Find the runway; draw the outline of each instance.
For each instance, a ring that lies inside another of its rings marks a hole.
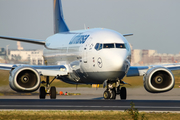
[[[104,90],[103,88],[99,89],[89,88],[78,88],[76,91],[76,88],[57,88],[57,92],[58,91],[62,90],[63,92],[76,93],[81,93],[81,95],[79,95],[73,96],[75,95],[63,96],[57,95],[57,99],[53,100],[50,99],[50,96],[46,96],[45,100],[39,99],[38,92],[31,94],[33,95],[19,95],[17,94],[0,96],[0,110],[119,110],[123,111],[128,109],[131,107],[130,104],[132,101],[135,105],[135,109],[136,108],[141,111],[174,111],[179,112],[180,110],[180,96],[179,94],[180,88],[176,88],[168,92],[156,94],[152,94],[147,92],[143,87],[139,88],[128,88],[127,100],[120,100],[119,96],[116,97],[116,100],[104,100],[102,96],[102,94]]]
[[[180,101],[176,100],[170,100],[172,101],[166,100],[68,100],[70,99],[64,100],[52,100],[48,99],[44,100],[36,99],[1,99],[0,102],[0,109],[3,110],[121,110],[123,111],[128,109],[131,107],[130,104],[132,101],[135,105],[135,109],[136,108],[141,111],[180,111]]]

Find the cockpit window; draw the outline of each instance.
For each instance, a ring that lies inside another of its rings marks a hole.
[[[100,43],[96,43],[95,47],[93,47],[97,50],[99,50],[109,48],[117,48],[124,49],[128,49],[128,46],[126,44],[120,43],[103,43],[105,44]]]
[[[115,46],[116,44],[116,48],[126,48],[124,44],[116,43]]]
[[[99,50],[103,49],[102,48],[102,44],[99,45]]]
[[[94,48],[97,50],[101,50],[102,48],[102,44],[98,43],[97,43]]]
[[[99,43],[98,42],[95,46],[95,48],[97,51],[99,47]]]
[[[110,44],[103,44],[103,48],[114,48],[114,43]]]

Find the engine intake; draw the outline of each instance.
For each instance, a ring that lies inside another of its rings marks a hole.
[[[171,71],[166,68],[162,67],[156,67],[149,69],[145,75],[144,76],[144,86],[147,91],[152,93],[156,93],[165,92],[170,90],[174,87],[175,81],[174,77]]]
[[[18,92],[31,92],[35,91],[39,88],[41,80],[40,81],[40,76],[38,72],[33,68],[25,66],[20,66],[18,67],[17,67],[11,71],[10,72],[9,81],[10,87],[14,90]]]

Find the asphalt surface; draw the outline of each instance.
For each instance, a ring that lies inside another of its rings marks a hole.
[[[23,109],[30,110],[126,110],[130,108],[131,107],[130,105],[132,101],[135,105],[135,108],[142,111],[180,111],[180,101],[172,100],[174,101],[162,100],[53,100],[45,99],[47,100],[31,99],[1,99],[0,102],[0,109],[13,110],[25,110]]]
[[[131,107],[130,105],[132,101],[135,105],[135,108],[142,111],[180,111],[180,88],[176,88],[170,91],[165,93],[155,94],[149,93],[142,87],[140,88],[127,88],[127,100],[120,100],[120,98],[118,94],[116,98],[116,100],[104,100],[102,96],[103,93],[105,89],[101,88],[95,89],[97,88],[76,88],[63,88],[57,88],[58,93],[60,91],[72,93],[79,93],[82,95],[71,95],[67,96],[63,95],[57,95],[57,99],[53,100],[52,101],[48,95],[47,95],[45,100],[39,99],[38,93],[36,92],[31,95],[20,95],[10,90],[5,90],[12,94],[1,96],[0,97],[0,109],[3,110],[126,110],[130,108]]]

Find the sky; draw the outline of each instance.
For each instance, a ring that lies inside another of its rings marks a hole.
[[[134,35],[126,38],[133,47],[135,49],[151,49],[155,50],[159,53],[178,54],[180,51],[180,40],[179,36],[180,28],[180,1],[178,0],[62,0],[63,9],[65,20],[70,30],[75,30],[84,29],[84,25],[90,28],[105,28],[112,29],[122,34],[133,33]],[[53,35],[53,0],[0,0],[0,35],[26,38],[39,39],[45,40],[48,36]],[[17,42],[4,40],[0,39],[0,47],[4,47],[8,46],[10,50],[11,49],[17,49]],[[43,49],[43,46],[26,43],[21,43],[22,47],[26,49]]]

